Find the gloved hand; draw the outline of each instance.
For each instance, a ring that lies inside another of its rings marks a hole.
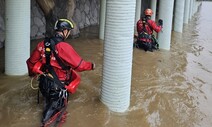
[[[163,26],[163,21],[164,20],[160,19],[159,18],[158,23],[160,26]]]

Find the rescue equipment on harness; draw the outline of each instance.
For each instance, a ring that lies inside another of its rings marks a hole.
[[[45,48],[46,64],[44,65],[39,61],[34,65],[33,70],[34,73],[40,74],[39,79],[39,89],[42,94],[44,97],[45,101],[43,115],[42,113],[41,127],[47,127],[51,125],[57,126],[58,127],[65,121],[66,115],[66,109],[68,101],[68,92],[73,93],[77,90],[76,89],[80,82],[80,78],[78,74],[68,66],[66,66],[58,56],[55,51],[55,44],[56,42],[51,38],[46,38],[44,42]],[[67,85],[66,86],[66,82],[62,83],[59,79],[53,68],[50,63],[51,55],[54,55],[58,63],[61,67],[64,70],[71,71],[71,79]],[[38,104],[39,102],[39,90],[38,92]]]
[[[151,49],[159,49],[159,45],[157,40],[153,34],[148,34],[146,27],[147,25],[151,30],[153,29],[149,23],[148,22],[149,18],[148,20],[148,17],[144,17],[143,19],[142,17],[142,23],[143,27],[141,33],[139,33],[136,44],[134,45],[139,48],[140,47],[144,49],[145,51],[149,50],[150,51],[154,51]],[[148,40],[151,42],[142,41],[144,40]]]
[[[58,61],[58,62],[63,69],[64,70],[70,70],[71,72],[71,76],[70,74],[71,80],[69,83],[70,84],[65,85],[65,87],[68,91],[69,92],[73,94],[74,93],[75,93],[78,86],[80,82],[80,80],[81,80],[79,75],[75,70],[71,69],[71,70],[69,69],[70,67],[65,66],[55,52],[55,56]],[[32,70],[34,73],[39,74],[44,74],[43,69],[44,68],[42,63],[39,61],[34,65],[34,66]],[[48,48],[47,50],[49,50]]]
[[[140,32],[138,38],[140,39],[141,38],[150,39],[151,40],[152,39],[152,35],[149,35],[146,29],[146,25],[148,25],[152,31],[152,29],[150,25],[149,26],[148,19],[146,18],[142,18],[143,29],[141,33]]]
[[[45,73],[41,75],[39,81],[39,89],[45,99],[45,103],[44,110],[42,115],[41,126],[44,127],[51,125],[57,125],[61,124],[62,118],[62,117],[65,113],[67,105],[68,99],[68,93],[65,87],[65,84],[61,84],[63,83],[58,79],[58,77],[50,63],[51,55],[54,54],[54,56],[57,60],[59,64],[64,69],[69,69],[62,65],[64,64],[59,62],[61,61],[55,57],[57,57],[57,55],[54,48],[55,44],[53,40],[52,42],[51,39],[47,38],[46,38],[44,42],[45,48],[46,63],[43,68],[44,72]],[[65,120],[65,115],[64,118]]]
[[[81,79],[80,78],[79,74],[74,70],[71,70],[71,77],[72,81],[67,85],[65,85],[65,87],[68,91],[69,92],[73,94],[74,93],[75,93],[77,88],[79,84]],[[44,74],[42,71],[42,64],[39,60],[34,66],[33,68],[33,72],[39,74]],[[52,75],[48,75],[51,76],[52,78]]]
[[[158,41],[154,35],[152,35],[152,38],[153,42],[152,40],[153,46],[154,49],[159,49],[159,45]]]

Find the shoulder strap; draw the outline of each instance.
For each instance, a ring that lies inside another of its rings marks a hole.
[[[144,32],[148,33],[146,29],[145,24],[146,26],[147,24],[152,31],[152,28],[148,22],[149,19],[145,18],[142,18],[143,28]],[[145,22],[146,23],[143,22],[144,20]]]
[[[49,38],[45,38],[44,42],[45,52],[46,62],[46,66],[50,66],[50,60],[51,52],[51,48],[49,40]]]
[[[55,58],[56,58],[56,59],[58,63],[61,67],[63,70],[70,70],[71,67],[64,64],[64,62],[60,59],[55,51],[55,47],[56,43],[54,39],[52,38],[49,39],[50,44],[50,48],[51,48]]]
[[[50,63],[50,61],[51,55],[53,51],[51,47],[51,42],[50,44],[49,39],[45,39],[44,43],[45,49],[46,63],[46,65],[45,66],[48,71],[53,77],[54,78],[56,83],[59,84],[61,84],[59,85],[63,87],[61,88],[64,88],[64,84],[62,84],[53,68]]]

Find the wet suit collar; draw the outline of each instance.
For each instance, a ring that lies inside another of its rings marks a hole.
[[[65,39],[61,34],[57,33],[56,33],[54,37],[51,38],[54,39],[56,42],[57,45],[57,42],[65,41],[63,40]]]

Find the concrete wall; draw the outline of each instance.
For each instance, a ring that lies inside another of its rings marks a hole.
[[[80,30],[81,29],[85,27],[87,27],[91,25],[99,24],[99,20],[100,4],[100,0],[78,0],[74,1],[76,2],[76,7],[74,12],[73,19],[77,24]]]
[[[45,19],[44,15],[41,9],[40,9],[38,5],[35,1],[36,0],[31,0],[31,34],[30,32],[31,39],[35,39],[44,37],[44,34],[46,30],[45,27],[46,22]]]
[[[75,7],[74,12],[73,19],[77,24],[78,28],[81,29],[91,25],[95,25],[99,24],[99,17],[100,1],[98,0],[75,0]],[[46,22],[42,11],[39,7],[35,1],[36,0],[31,0],[31,31],[30,35],[31,39],[36,39],[43,38],[46,30],[45,27]],[[4,20],[5,14],[5,0],[0,0],[0,47],[1,49],[4,45],[5,37],[5,24]]]
[[[4,7],[5,3],[4,0],[0,0],[0,48],[2,48],[4,44],[5,36],[5,22],[4,24],[5,10],[4,12],[5,8],[5,5]]]

